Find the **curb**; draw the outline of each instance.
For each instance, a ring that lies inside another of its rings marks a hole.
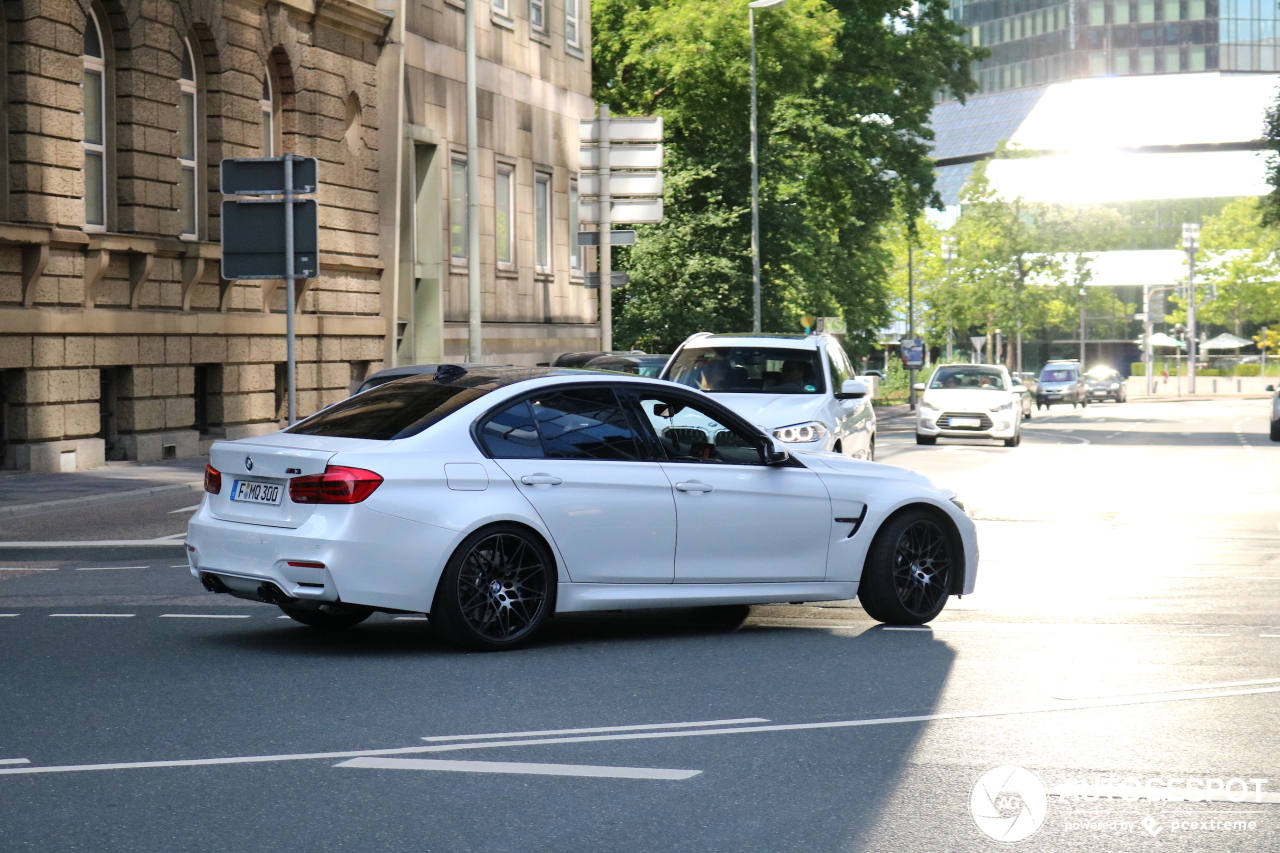
[[[19,504],[0,507],[0,518],[18,517],[42,512],[76,508],[109,501],[116,502],[135,500],[162,494],[199,491],[203,489],[202,480],[190,483],[167,485],[120,492],[114,492],[28,504]]]

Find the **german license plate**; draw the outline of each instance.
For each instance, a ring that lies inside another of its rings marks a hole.
[[[231,501],[245,502],[275,506],[280,505],[282,496],[282,485],[249,481],[235,480],[230,495]]]
[[[1106,395],[1108,392],[1104,389],[1094,389],[1091,393],[1095,395]]]
[[[1063,396],[1061,394],[1051,393],[1046,395],[1048,399],[1059,399]]]
[[[981,420],[976,418],[952,418],[949,424],[953,427],[981,427]]]

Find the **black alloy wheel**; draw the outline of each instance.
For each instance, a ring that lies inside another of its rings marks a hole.
[[[324,604],[305,606],[278,604],[281,611],[295,621],[309,627],[332,631],[350,628],[366,620],[374,611],[372,607],[341,603]]]
[[[468,537],[455,551],[442,574],[431,614],[434,625],[450,643],[476,650],[489,651],[517,648],[529,642],[541,628],[550,612],[555,578],[554,562],[544,545],[529,530],[513,524],[501,524],[482,529]]]
[[[917,509],[903,512],[884,525],[873,543],[858,591],[859,602],[871,618],[890,625],[922,625],[936,617],[945,606],[954,573],[962,569],[959,550],[936,517],[927,510]]]

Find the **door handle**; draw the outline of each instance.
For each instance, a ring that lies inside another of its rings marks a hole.
[[[713,491],[713,487],[707,484],[697,481],[689,481],[685,482],[680,482],[675,484],[675,489],[684,492],[694,493],[695,492],[709,492]]]
[[[556,476],[543,473],[536,473],[520,477],[522,484],[534,486],[549,486],[562,484],[563,480]]]

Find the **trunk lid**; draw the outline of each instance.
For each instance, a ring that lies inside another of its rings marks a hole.
[[[316,508],[316,504],[298,504],[291,501],[288,492],[289,481],[295,477],[322,474],[333,456],[343,451],[366,450],[384,445],[383,441],[276,433],[268,436],[214,444],[210,454],[212,466],[222,474],[222,487],[218,495],[208,495],[209,510],[214,517],[222,520],[294,529],[304,523]],[[232,499],[233,493],[239,492],[238,482],[243,482],[250,497],[276,499],[275,504]]]

